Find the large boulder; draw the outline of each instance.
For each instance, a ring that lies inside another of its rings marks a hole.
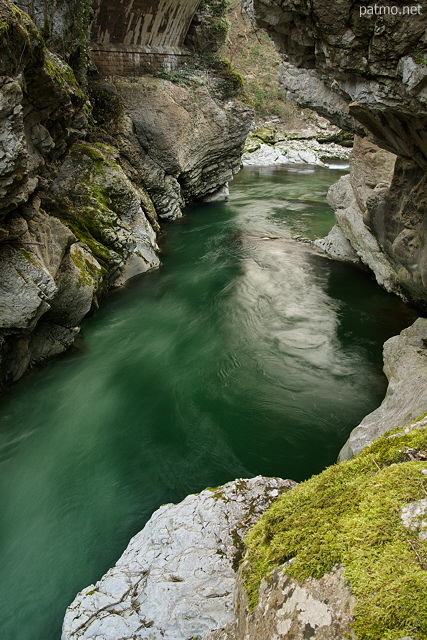
[[[165,79],[145,76],[138,78],[115,78],[112,82],[100,81],[94,88],[94,96],[109,95],[109,101],[120,105],[119,114],[112,126],[111,130],[123,156],[127,159],[134,174],[134,180],[143,184],[153,201],[158,215],[163,218],[174,219],[182,216],[182,207],[190,202],[226,198],[228,182],[239,169],[244,144],[252,119],[251,109],[241,101],[232,87],[223,86],[233,82],[233,77],[221,78],[207,72],[200,72],[193,74],[178,76],[175,82]]]
[[[237,577],[234,602],[236,619],[209,636],[207,640],[338,640],[345,638],[363,640],[421,640],[427,634],[425,556],[426,550],[427,420],[424,418],[392,432],[376,441],[353,460],[334,465],[280,497],[260,519],[245,540],[246,552]]]
[[[237,480],[215,489],[208,489],[197,495],[191,495],[177,505],[164,505],[155,512],[142,531],[133,538],[117,563],[99,582],[84,589],[70,606],[64,618],[62,640],[118,640],[124,638],[159,640],[185,640],[189,638],[201,638],[211,631],[233,620],[233,591],[236,572],[241,553],[243,536],[275,499],[285,491],[295,486],[293,481],[259,477],[246,480]]]

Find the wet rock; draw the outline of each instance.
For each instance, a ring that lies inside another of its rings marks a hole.
[[[331,187],[327,199],[335,211],[336,227],[328,237],[318,243],[333,257],[340,253],[340,248],[335,243],[342,235],[348,241],[363,263],[373,271],[378,282],[388,290],[396,293],[421,308],[427,307],[427,241],[425,235],[424,215],[426,200],[426,178],[424,170],[379,148],[368,140],[356,137],[354,147],[350,157],[350,175],[342,177],[339,182]],[[341,236],[335,235],[338,228]]]
[[[94,295],[98,289],[99,284],[102,278],[102,268],[89,251],[79,244],[74,243],[62,261],[60,269],[56,278],[57,292],[44,319],[66,328],[72,328],[78,326],[91,309]]]
[[[65,616],[62,640],[87,640],[91,639],[116,640],[124,637],[179,640],[197,636],[201,637],[233,620],[233,591],[236,565],[241,553],[242,537],[277,496],[296,485],[291,481],[258,477],[248,480],[236,480],[216,489],[208,489],[197,495],[191,495],[177,505],[165,505],[155,512],[142,531],[134,537],[118,562],[99,582],[83,590],[69,607]]]
[[[351,459],[360,452],[374,440],[390,430],[406,424],[424,414],[427,404],[427,350],[423,341],[427,334],[427,319],[419,318],[414,324],[386,342],[384,346],[384,371],[388,379],[389,383],[386,395],[380,407],[365,417],[361,423],[351,433],[349,438],[340,453],[339,460]]]
[[[103,281],[107,278],[108,284],[122,284],[128,279],[160,265],[155,231],[147,216],[155,217],[155,213],[148,210],[153,206],[146,193],[131,182],[118,163],[118,153],[114,148],[99,144],[75,143],[52,184],[45,203],[51,213],[70,226],[75,235],[104,270]]]
[[[315,240],[313,244],[324,251],[333,259],[345,262],[350,262],[362,267],[362,263],[356,251],[348,240],[339,226],[335,225],[326,237],[321,239]]]

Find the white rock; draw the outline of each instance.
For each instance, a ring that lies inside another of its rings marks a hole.
[[[118,562],[98,583],[83,590],[68,609],[64,620],[62,640],[118,640],[124,638],[151,640],[186,640],[194,636],[202,637],[233,620],[233,591],[235,579],[233,564],[238,556],[240,539],[279,494],[296,484],[289,480],[269,479],[258,476],[249,480],[237,480],[214,490],[208,489],[197,495],[191,495],[177,505],[170,504],[160,507],[153,515],[142,531],[135,536]]]
[[[425,517],[427,512],[427,499],[423,499],[416,502],[410,503],[403,508],[401,514],[401,518],[405,526],[412,531],[419,531],[419,538],[423,540],[427,539],[427,517]]]
[[[291,139],[278,142],[273,145],[260,142],[259,147],[252,151],[245,152],[242,157],[242,166],[263,165],[288,164],[309,164],[322,166],[326,166],[325,161],[327,158],[345,160],[349,159],[350,149],[346,148],[334,143],[326,144],[319,143],[316,139],[305,140]]]

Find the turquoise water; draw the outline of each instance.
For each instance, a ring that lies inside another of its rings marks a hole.
[[[130,539],[161,503],[181,500],[186,494],[236,478],[262,474],[303,480],[333,461],[351,429],[380,402],[386,386],[381,371],[382,342],[412,322],[414,314],[394,297],[381,290],[368,274],[314,255],[304,243],[288,240],[294,237],[311,239],[325,234],[333,224],[332,213],[325,203],[326,190],[341,174],[335,170],[247,169],[233,182],[231,202],[190,207],[184,220],[168,225],[163,246],[163,267],[109,296],[98,314],[85,322],[83,346],[23,380],[2,402],[0,410],[0,638],[7,640],[59,640],[63,612],[78,590],[96,580],[114,563]]]

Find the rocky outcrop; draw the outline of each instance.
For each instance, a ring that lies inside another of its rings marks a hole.
[[[0,293],[2,302],[0,310],[0,380],[7,382],[18,380],[27,369],[68,348],[73,342],[80,323],[109,285],[158,265],[155,234],[149,219],[155,224],[155,211],[146,193],[132,184],[116,161],[118,153],[111,149],[82,143],[88,125],[89,103],[69,67],[46,49],[44,42],[27,15],[3,0],[0,4],[1,23],[0,42],[0,268],[1,274]]]
[[[386,434],[353,460],[334,465],[300,485],[287,481],[259,477],[248,480],[239,480],[188,497],[178,505],[164,505],[155,513],[142,531],[134,537],[118,562],[99,582],[84,589],[66,611],[62,640],[117,640],[131,637],[137,640],[185,640],[196,637],[207,640],[323,640],[395,638],[421,640],[427,630],[424,556],[426,552],[427,422],[425,418]]]
[[[323,249],[334,259],[366,264],[374,271],[378,282],[390,291],[398,287],[398,267],[394,269],[390,258],[383,252],[373,229],[367,226],[368,216],[368,206],[389,188],[393,173],[396,157],[367,140],[356,136],[353,149],[350,155],[350,174],[341,178],[328,192],[328,201],[335,212],[336,224],[326,238],[314,241],[316,245]]]
[[[69,66],[49,50],[29,17],[7,0],[0,1],[0,293],[0,384],[18,380],[28,368],[70,347],[82,321],[111,286],[119,286],[127,280],[159,265],[156,235],[159,231],[158,217],[171,218],[181,217],[183,205],[194,200],[227,198],[227,182],[239,168],[241,151],[251,119],[250,109],[236,98],[240,87],[234,85],[231,70],[219,77],[203,71],[182,85],[158,78],[116,79],[114,83],[94,79],[90,91],[96,122],[90,122],[92,107]],[[57,3],[52,40],[62,32],[64,47],[73,22],[65,3]],[[36,13],[40,23],[42,4],[35,2]],[[75,17],[80,29],[85,27],[78,12]]]
[[[226,197],[228,182],[240,168],[240,158],[252,118],[251,110],[246,104],[224,92],[223,80],[204,72],[182,77],[180,83],[158,78],[144,77],[135,79],[115,78],[112,82],[100,81],[95,87],[95,95],[108,93],[110,99],[120,104],[121,116],[112,123],[114,139],[125,159],[130,163],[136,180],[142,181],[154,203],[158,214],[161,218],[174,219],[182,216],[182,207],[192,201],[213,200],[217,193],[220,200]]]
[[[338,162],[345,166],[350,154],[350,149],[332,141],[336,136],[336,126],[329,130],[326,126],[322,129],[313,126],[297,133],[292,133],[285,131],[275,123],[266,123],[263,127],[250,133],[246,141],[242,158],[243,166],[257,165],[288,164],[310,164],[322,166],[326,166],[331,163]]]
[[[359,453],[376,439],[391,429],[404,425],[418,416],[424,414],[427,406],[427,319],[419,318],[413,325],[402,331],[400,335],[390,338],[384,345],[384,370],[389,382],[386,395],[380,407],[365,417],[358,427],[354,429],[340,453],[340,459],[350,459]]]
[[[156,511],[142,531],[131,540],[128,547],[115,566],[99,582],[84,589],[68,609],[65,617],[62,636],[63,640],[75,640],[133,638],[180,640],[197,637],[201,638],[211,631],[231,621],[233,617],[232,603],[235,572],[240,557],[243,537],[247,531],[278,496],[295,485],[292,481],[257,477],[249,480],[237,480],[216,489],[208,489],[197,495],[191,495],[177,505],[165,505]]]
[[[225,628],[214,633],[206,640],[271,640],[278,638],[297,640],[324,640],[342,640],[343,637],[351,639],[357,638],[350,628],[353,622],[356,599],[350,590],[347,582],[344,577],[344,567],[337,565],[327,574],[318,580],[311,578],[299,582],[286,575],[286,564],[271,573],[261,585],[258,604],[254,612],[249,612],[244,580],[240,570],[235,589],[236,620]]]
[[[278,3],[274,0],[246,0],[246,4],[260,26],[271,35],[286,59],[281,71],[281,80],[285,90],[302,106],[309,106],[322,114],[337,125],[359,131],[367,130],[377,137],[381,146],[398,155],[404,156],[425,167],[427,160],[427,130],[423,124],[427,115],[426,69],[416,52],[423,52],[427,44],[427,15],[422,10],[394,15],[385,8],[382,14],[371,15],[350,1],[328,3],[305,0],[289,0],[285,3]]]
[[[2,0],[0,7],[1,24],[0,33],[0,261],[1,278],[0,291],[2,302],[0,310],[0,379],[17,380],[28,367],[67,348],[73,342],[76,331],[73,317],[66,323],[59,323],[53,314],[48,320],[47,312],[53,307],[56,295],[62,290],[66,272],[75,269],[75,282],[81,284],[73,310],[81,319],[91,306],[97,279],[93,257],[82,247],[74,247],[76,239],[68,227],[45,212],[38,193],[48,185],[50,176],[65,156],[69,147],[86,133],[88,107],[86,97],[78,86],[71,69],[57,57],[47,51],[42,39],[29,18],[12,5]],[[91,273],[81,280],[82,267],[87,262]],[[55,304],[60,309],[59,297]]]
[[[426,632],[424,577],[424,556],[427,545],[425,532],[427,504],[424,494],[427,481],[427,420],[423,419],[398,430],[378,440],[352,461],[332,466],[279,498],[261,518],[245,540],[246,553],[237,577],[234,600],[235,620],[209,636],[206,640],[334,640],[345,638],[372,640],[388,637],[403,640],[421,640]]]
[[[47,51],[41,38],[30,19],[12,5],[1,0],[0,8],[1,27],[0,38],[0,220],[4,220],[6,214],[26,202],[47,173],[48,167],[63,156],[70,144],[85,134],[87,123],[87,111],[86,98],[77,83],[71,70],[57,57]]]
[[[356,138],[350,158],[350,175],[341,178],[339,182],[331,187],[327,199],[335,211],[337,226],[328,237],[315,243],[322,248],[333,258],[347,260],[349,256],[337,243],[335,234],[340,233],[350,245],[361,261],[373,271],[378,282],[388,290],[393,291],[423,309],[427,306],[426,296],[427,270],[427,251],[425,234],[426,178],[422,169],[413,167],[411,163],[379,148],[365,138]]]

